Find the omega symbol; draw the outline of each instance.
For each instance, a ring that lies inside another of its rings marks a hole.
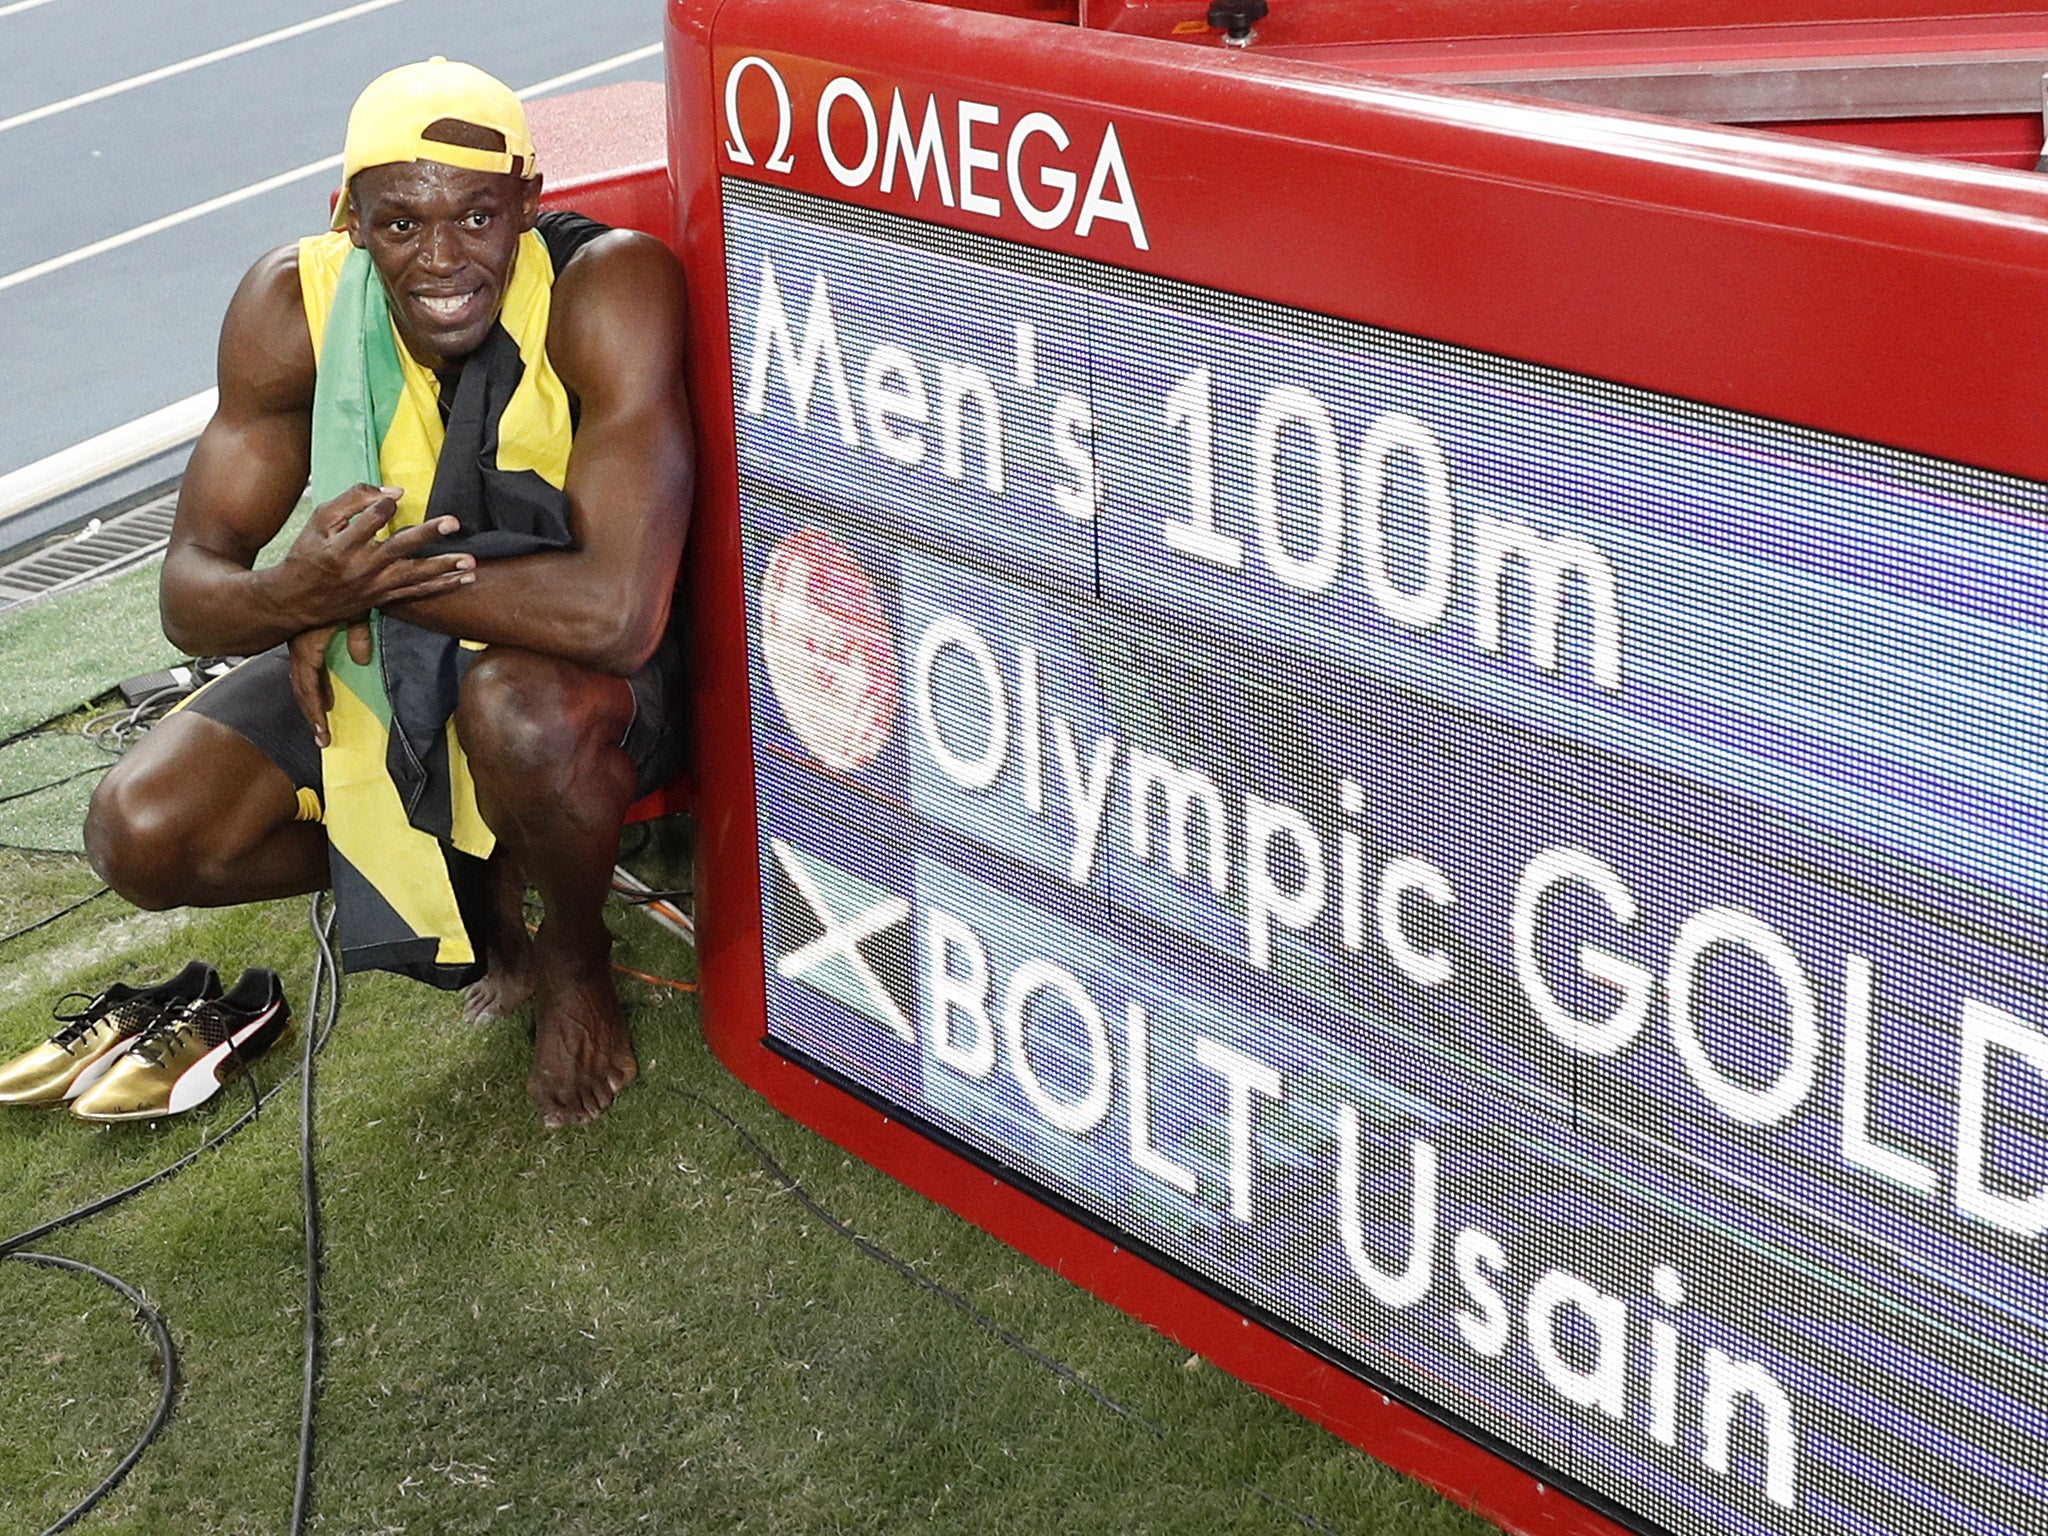
[[[724,95],[724,111],[728,137],[724,147],[727,157],[736,164],[751,165],[756,163],[740,120],[739,89],[743,78],[750,70],[757,69],[767,76],[776,98],[778,117],[774,147],[765,164],[765,170],[783,174],[790,172],[794,163],[788,151],[793,121],[792,105],[787,86],[776,68],[763,57],[749,55],[733,64],[726,77]]]

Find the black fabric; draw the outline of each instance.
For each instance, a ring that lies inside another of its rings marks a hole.
[[[535,227],[549,253],[553,271],[558,278],[569,261],[586,245],[603,234],[611,232],[613,227],[571,210],[543,211],[536,219]],[[464,370],[464,363],[458,362],[449,372],[436,375],[440,388],[439,410],[444,427],[450,422],[452,407]],[[580,403],[571,391],[572,429],[580,423]]]
[[[182,711],[216,720],[249,740],[286,774],[295,788],[309,788],[319,792],[323,784],[320,749],[291,692],[287,649],[282,645],[244,661],[210,683],[181,706]]]
[[[612,227],[572,210],[551,210],[542,212],[536,220],[535,228],[548,248],[554,272],[559,277],[570,259],[592,240],[611,231]]]
[[[282,645],[242,663],[195,695],[183,709],[226,725],[251,742],[287,775],[294,787],[322,792],[319,749],[290,692],[288,656]],[[621,742],[635,768],[640,795],[670,783],[681,772],[687,753],[687,739],[681,724],[685,684],[685,651],[680,628],[672,628],[648,663],[627,680],[633,696],[634,717]]]
[[[567,495],[530,470],[506,471],[497,465],[501,418],[526,369],[515,339],[497,322],[477,351],[466,358],[452,401],[425,520],[453,517],[462,526],[430,546],[433,554],[469,552],[482,561],[574,548]],[[378,616],[379,663],[392,714],[385,764],[412,826],[446,840],[452,833],[452,787],[445,726],[453,712],[461,679],[474,655],[455,639],[382,612]]]
[[[685,702],[687,680],[686,651],[680,623],[672,623],[650,660],[627,680],[633,696],[634,715],[620,743],[636,769],[638,794],[643,796],[674,781],[685,768],[689,746]]]

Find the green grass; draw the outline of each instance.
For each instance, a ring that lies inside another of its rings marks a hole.
[[[1489,1529],[793,1124],[735,1082],[703,1048],[692,995],[623,981],[645,1075],[597,1125],[548,1133],[524,1098],[528,1018],[465,1028],[451,997],[388,976],[352,979],[340,1026],[320,1068],[316,1121],[327,1246],[315,1528],[343,1533],[615,1532],[1335,1532],[1443,1536]],[[302,1282],[294,1084],[247,1130],[168,1184],[38,1246],[103,1266],[142,1288],[166,1316],[180,1351],[181,1384],[169,1429],[84,1531],[255,1536],[287,1527],[297,1436]],[[124,1303],[88,1279],[5,1262],[0,1278],[0,1536],[42,1530],[124,1455],[155,1402],[154,1356]],[[0,946],[0,1060],[44,1036],[59,994],[157,978],[204,954],[231,980],[245,964],[276,966],[302,1008],[314,953],[300,901],[218,912],[138,913],[108,895]],[[153,1126],[88,1128],[60,1112],[0,1111],[0,1237],[126,1184],[203,1143],[250,1102],[239,1084],[195,1115]],[[1,807],[0,934],[9,934],[97,890],[74,839],[88,779]],[[772,1178],[703,1100],[730,1111],[832,1211],[1129,1410],[1123,1417],[830,1230]],[[90,763],[90,749],[41,735],[0,752],[0,795]],[[615,912],[622,964],[687,980],[694,956],[638,914]],[[257,1072],[266,1089],[284,1082],[297,1043]]]
[[[693,997],[624,981],[644,1078],[595,1126],[548,1133],[524,1098],[528,1018],[464,1028],[450,997],[387,976],[351,980],[340,1026],[320,1067],[316,1124],[326,1246],[314,1528],[335,1533],[954,1532],[1045,1533],[1337,1531],[1357,1536],[1478,1536],[1488,1528],[780,1116],[721,1069],[701,1043]],[[287,1528],[297,1447],[302,1285],[295,1083],[250,1128],[172,1181],[39,1247],[101,1265],[141,1288],[166,1317],[180,1351],[180,1387],[171,1423],[131,1477],[79,1530],[147,1536],[259,1536]],[[42,1530],[123,1456],[155,1404],[154,1355],[123,1301],[86,1278],[0,1262],[0,1536]],[[43,1037],[59,994],[157,978],[204,954],[231,979],[245,964],[274,965],[303,1007],[313,953],[302,902],[148,915],[105,896],[0,946],[0,1060]],[[0,619],[0,737],[63,715],[121,679],[172,659],[156,629],[153,568]],[[88,1128],[62,1113],[0,1111],[0,1237],[115,1189],[203,1144],[249,1103],[239,1085],[194,1115],[154,1126]],[[10,934],[98,889],[76,848],[88,776],[0,806],[0,934]],[[1128,1410],[1121,1416],[829,1230],[772,1178],[703,1100],[733,1113],[826,1207]],[[0,750],[0,797],[91,765],[97,749],[51,733]],[[694,957],[638,914],[618,911],[621,963],[687,980]],[[272,1089],[297,1059],[296,1042],[257,1074]]]
[[[577,1132],[547,1133],[522,1096],[529,1049],[523,1020],[467,1029],[446,997],[389,977],[353,980],[340,1028],[320,1068],[317,1126],[327,1243],[326,1352],[316,1481],[319,1529],[352,1532],[1278,1532],[1304,1529],[1444,1535],[1488,1529],[780,1117],[726,1075],[701,1046],[691,997],[625,982],[647,1075],[602,1122]],[[182,1354],[182,1387],[169,1430],[85,1530],[257,1534],[286,1526],[296,1437],[301,1282],[295,1091],[180,1178],[44,1246],[103,1265],[144,1288],[168,1319]],[[150,1351],[119,1301],[85,1279],[0,1264],[0,1531],[38,1530],[90,1487],[123,1452],[155,1400]],[[135,916],[110,897],[8,946],[0,1051],[38,1039],[57,991],[164,974],[195,952],[222,964],[275,963],[302,1000],[312,955],[299,902],[212,913]],[[16,1112],[0,1122],[0,1230],[11,1231],[165,1163],[238,1114],[247,1094],[232,1091],[195,1116],[155,1127],[88,1129],[59,1114]],[[730,1109],[831,1209],[1039,1349],[1059,1358],[1163,1435],[1114,1413],[826,1230],[691,1093]],[[10,854],[0,920],[12,927],[93,887],[66,856]],[[635,914],[615,914],[624,963],[687,977],[691,955]]]
[[[151,563],[84,589],[0,615],[0,676],[7,684],[0,692],[0,735],[9,735],[54,717],[110,689],[128,677],[170,665],[181,658],[160,632],[157,616],[157,567]]]

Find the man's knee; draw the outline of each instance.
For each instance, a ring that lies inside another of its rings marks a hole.
[[[288,776],[244,738],[211,720],[182,712],[156,726],[106,773],[91,798],[84,830],[88,862],[111,888],[137,906],[151,909],[246,900],[238,870],[249,855],[298,814],[297,795]]]
[[[89,803],[84,832],[88,861],[100,879],[130,903],[151,911],[183,904],[182,879],[191,870],[190,824],[160,784],[151,783],[152,775],[130,771],[130,763],[118,763],[97,785]]]
[[[630,721],[631,694],[621,680],[560,659],[507,647],[493,646],[476,659],[463,680],[456,720],[458,735],[475,772],[491,776],[510,775],[536,786],[565,784],[586,770],[592,750],[616,747]]]

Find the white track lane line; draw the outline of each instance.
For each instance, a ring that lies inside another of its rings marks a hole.
[[[333,155],[204,201],[0,277],[0,293],[148,237],[278,189],[341,167],[341,155]],[[521,99],[529,99],[657,55],[662,45],[653,44],[548,79],[516,92]]]
[[[175,63],[154,69],[0,120],[0,133],[168,79],[200,68],[399,4],[404,0],[365,0],[357,4]]]
[[[14,0],[11,4],[0,5],[0,19],[4,19],[15,14],[37,8],[50,2],[50,0]]]
[[[197,438],[217,408],[217,390],[211,388],[0,476],[0,522]]]
[[[525,88],[515,93],[524,101],[576,84],[600,74],[646,60],[659,54],[662,48],[660,43],[644,46],[553,77]]]
[[[299,181],[339,168],[343,157],[335,155],[240,188],[21,269],[0,277],[0,293],[51,273]]]

